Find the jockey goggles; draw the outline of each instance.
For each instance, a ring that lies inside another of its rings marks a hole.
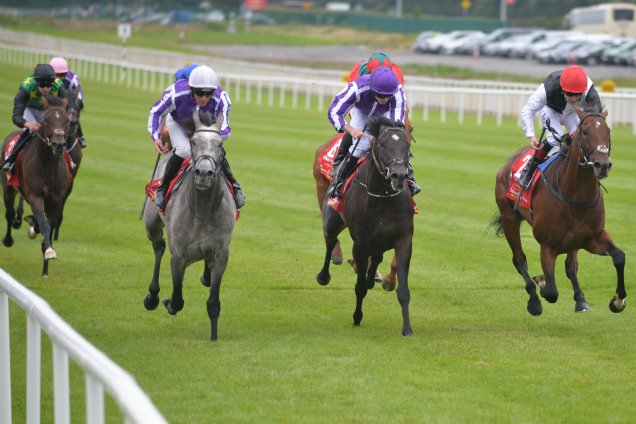
[[[581,97],[583,93],[577,93],[565,91],[563,91],[563,93],[565,96],[572,97]]]
[[[392,97],[392,95],[388,95],[376,93],[374,92],[373,94],[375,98],[382,100],[385,99]]]
[[[44,79],[46,80],[36,80],[36,83],[38,87],[47,88],[52,86],[54,81],[49,79]]]
[[[215,90],[211,89],[197,88],[193,88],[191,89],[193,93],[194,94],[200,97],[212,97]]]
[[[68,73],[67,72],[64,72],[60,73],[56,73],[57,78],[62,79],[66,78],[66,77]]]

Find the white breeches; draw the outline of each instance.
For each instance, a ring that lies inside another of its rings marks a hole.
[[[544,106],[540,112],[540,118],[543,125],[545,126],[548,118],[551,126],[559,137],[563,135],[563,126],[565,126],[570,133],[576,129],[579,123],[579,118],[573,107],[566,107],[562,114],[547,106]],[[553,133],[546,129],[546,141],[552,146],[558,146],[559,144],[555,139]]]
[[[176,122],[169,113],[166,117],[166,127],[168,131],[173,148],[174,154],[184,159],[191,155],[191,148],[189,139],[181,125]]]
[[[26,107],[26,108],[23,114],[23,118],[27,121],[33,122],[37,122],[39,123],[43,119],[45,111],[42,109],[38,109],[31,107]]]
[[[371,135],[365,132],[363,136],[359,140],[353,139],[352,145],[349,149],[349,151],[353,156],[357,158],[361,157],[364,153],[370,149],[372,139]],[[369,117],[361,113],[356,108],[352,108],[350,112],[351,116],[350,125],[355,128],[362,131],[369,119]]]

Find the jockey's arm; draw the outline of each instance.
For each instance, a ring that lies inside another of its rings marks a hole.
[[[13,109],[12,120],[15,125],[20,128],[24,128],[27,121],[23,116],[27,106],[29,99],[29,94],[24,88],[20,87],[14,99],[14,107]]]
[[[351,126],[350,124],[346,123],[343,128],[344,131],[348,133],[354,138],[359,138],[363,136],[363,132]]]

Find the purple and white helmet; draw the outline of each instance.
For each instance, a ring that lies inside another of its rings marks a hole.
[[[383,95],[392,95],[397,92],[400,84],[398,79],[392,69],[388,67],[383,66],[377,68],[372,72],[370,80],[370,87],[373,92]]]

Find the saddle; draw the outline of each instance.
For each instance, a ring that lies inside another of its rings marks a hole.
[[[522,185],[520,178],[526,168],[531,162],[533,153],[532,150],[528,150],[516,160],[511,169],[511,176],[510,183],[506,192],[505,197],[515,202],[516,202],[520,195],[519,206],[527,209],[531,208],[533,194],[536,184],[540,177],[541,173],[546,171],[545,170],[562,154],[559,152],[555,154],[542,163],[538,165],[531,177],[530,186],[526,189],[522,189]]]
[[[341,141],[344,134],[342,133],[337,133],[330,141],[328,145],[322,153],[320,154],[319,161],[321,173],[330,183],[333,179],[332,174],[333,162],[338,152]]]
[[[188,156],[183,162],[177,174],[170,183],[165,196],[165,204],[167,205],[170,201],[172,192],[177,189],[186,172],[191,166],[191,156]],[[161,182],[161,177],[152,181],[146,185],[145,190],[146,195],[152,200],[154,201],[156,190]],[[225,180],[229,187],[232,195],[234,195],[234,187],[225,176]],[[237,210],[236,217],[237,221],[240,216],[240,211]],[[164,213],[164,209],[159,209],[160,213]]]
[[[17,189],[21,188],[21,182],[19,174],[19,170],[21,165],[21,159],[24,152],[24,149],[19,152],[14,165],[12,171],[6,173],[7,179],[7,186],[11,186]],[[4,159],[8,158],[13,150],[17,141],[20,136],[19,132],[9,139],[5,146]],[[64,158],[69,170],[69,183],[73,178],[71,174],[74,165],[72,159],[66,150],[64,153]]]

